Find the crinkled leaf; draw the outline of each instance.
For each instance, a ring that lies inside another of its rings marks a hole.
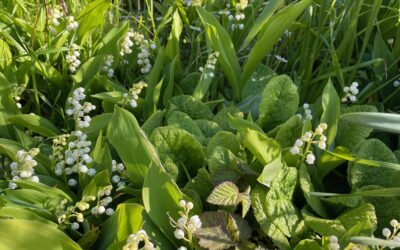
[[[199,120],[195,120],[195,121],[197,125],[200,129],[205,137],[209,138],[212,137],[218,132],[222,130],[216,122],[215,124],[215,122],[203,119],[197,119]]]
[[[240,203],[241,199],[240,193],[238,187],[232,182],[224,182],[215,187],[214,189],[210,195],[207,200],[210,203],[215,205],[230,206],[234,206]]]
[[[174,111],[167,115],[167,122],[168,126],[172,126],[186,130],[186,131],[200,139],[204,137],[202,132],[195,122],[186,114],[182,112],[178,111]]]
[[[222,128],[224,130],[231,130],[231,128],[229,124],[229,115],[233,116],[231,117],[243,118],[244,116],[243,114],[238,108],[234,107],[228,107],[221,110],[214,116],[213,121],[217,123],[221,129]]]
[[[212,120],[213,115],[211,111],[208,106],[200,101],[195,99],[191,96],[183,95],[179,96],[176,96],[170,99],[170,107],[172,110],[176,109],[185,113],[190,116],[193,120],[200,119]]]
[[[276,134],[275,138],[276,142],[278,142],[282,148],[290,147],[293,146],[296,139],[301,137],[303,125],[302,120],[297,116],[293,116],[283,124],[281,125]]]

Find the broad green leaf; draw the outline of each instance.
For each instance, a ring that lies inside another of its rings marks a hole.
[[[159,228],[172,243],[177,248],[172,226],[171,227],[168,215],[177,220],[180,216],[177,214],[180,209],[179,202],[183,197],[177,185],[165,171],[155,164],[151,164],[147,173],[143,186],[142,195],[144,206],[150,218]]]
[[[259,106],[259,118],[257,122],[260,127],[265,128],[269,130],[280,124],[284,122],[294,115],[297,110],[299,103],[299,97],[296,86],[288,76],[284,75],[280,75],[272,78],[264,89],[262,93],[262,99]]]
[[[104,35],[96,46],[94,50],[96,51],[98,55],[104,55],[111,54],[115,55],[119,53],[119,41],[125,36],[128,31],[129,27],[129,23],[128,21],[124,21],[119,24],[108,31],[108,33]]]
[[[308,239],[306,239],[299,242],[294,249],[295,250],[324,250],[324,248],[323,248],[319,245],[317,241]]]
[[[205,137],[209,138],[215,136],[215,134],[222,130],[216,122],[215,124],[215,122],[203,119],[199,119],[194,121],[196,122],[196,123],[199,128],[202,132]]]
[[[8,230],[0,230],[0,248],[5,250],[18,249],[30,249],[35,250],[48,249],[50,248],[56,250],[81,250],[80,246],[65,234],[52,226],[39,222],[27,220],[20,220],[16,219],[12,220],[6,219],[0,219],[0,228],[5,228]]]
[[[22,114],[18,115],[10,116],[8,119],[9,122],[12,123],[25,127],[33,132],[34,132],[46,137],[52,137],[61,134],[60,130],[52,123],[48,120],[40,116],[32,114]]]
[[[79,24],[78,30],[77,31],[77,35],[82,43],[89,39],[89,37],[97,28],[103,24],[105,20],[104,16],[107,10],[111,5],[110,1],[106,0],[98,0],[91,2],[84,7],[79,13],[76,19]]]
[[[377,238],[369,237],[356,236],[350,238],[350,241],[357,244],[369,246],[375,246],[388,247],[393,248],[400,247],[400,243],[392,240],[386,240]]]
[[[270,19],[263,28],[262,34],[261,34],[251,51],[244,66],[241,80],[244,84],[250,77],[252,73],[267,54],[272,50],[274,45],[279,39],[286,29],[288,29],[291,25],[296,19],[313,0],[303,0],[296,3],[290,5],[286,7]]]
[[[186,114],[182,112],[178,111],[174,111],[167,115],[167,122],[168,126],[172,126],[186,130],[186,131],[200,139],[200,142],[204,136],[202,132],[195,122]]]
[[[240,100],[240,92],[241,88],[240,79],[240,66],[236,54],[236,52],[230,37],[226,30],[213,15],[203,8],[201,7],[196,7],[197,12],[199,15],[202,22],[205,27],[206,36],[215,51],[218,51],[219,53],[218,61],[220,62],[221,66],[225,73],[233,90],[235,100]]]
[[[310,193],[315,191],[310,177],[308,172],[307,167],[305,164],[301,164],[299,171],[299,180],[301,188],[308,204],[317,214],[324,218],[327,218],[328,216],[327,212],[320,199],[321,198],[311,195]]]
[[[322,103],[323,113],[321,117],[321,123],[327,123],[328,127],[324,134],[328,137],[326,142],[327,148],[333,143],[337,132],[337,125],[340,113],[340,100],[338,95],[331,81],[329,80],[325,87],[323,91],[322,98]]]
[[[166,111],[166,110],[161,111],[159,110],[158,110],[152,114],[144,123],[142,126],[142,129],[148,136],[151,135],[151,134],[155,128],[162,126],[164,117],[165,117]]]
[[[397,125],[400,124],[400,114],[385,113],[365,112],[355,112],[353,113],[348,113],[341,115],[340,119],[349,123],[350,124],[379,130],[389,132],[396,133],[400,133],[400,127]]]
[[[246,156],[244,151],[238,139],[233,133],[225,131],[220,131],[213,136],[209,142],[206,149],[207,155],[209,158],[213,153],[215,148],[218,147],[223,147],[229,150],[235,155],[239,158],[244,159],[245,159]]]
[[[400,180],[400,172],[389,169],[376,168],[372,167],[367,167],[357,163],[349,163],[348,176],[350,184],[353,190],[355,190],[363,186],[372,185],[379,185],[385,187],[397,187]],[[368,159],[385,162],[393,163],[397,163],[397,159],[392,152],[384,143],[377,139],[369,139],[358,145],[358,147],[354,150],[354,154],[358,157]]]
[[[188,115],[194,120],[199,119],[203,119],[210,120],[214,117],[211,111],[208,106],[200,101],[195,99],[191,96],[182,95],[180,96],[176,96],[170,99],[170,109],[172,110],[176,109],[187,114]]]
[[[19,207],[4,207],[0,209],[0,218],[6,219],[27,220],[32,221],[36,221],[41,223],[46,224],[56,229],[57,229],[58,225],[55,223],[42,217],[28,209],[23,208]]]
[[[104,64],[104,55],[99,55],[89,59],[79,67],[76,73],[72,77],[75,83],[76,83],[80,86],[85,86],[101,69],[101,68]],[[104,1],[102,0],[96,0],[99,1]]]
[[[22,180],[16,180],[18,181],[14,181],[20,188],[25,189],[30,189],[35,190],[41,192],[46,195],[53,198],[53,199],[60,198],[60,197],[67,200],[68,201],[72,202],[72,198],[67,194],[60,189],[56,187],[51,187],[44,184],[30,181]]]
[[[229,118],[230,116],[238,118],[244,118],[244,116],[243,114],[238,108],[234,107],[228,107],[221,110],[214,116],[213,121],[217,123],[221,129],[231,131],[232,129],[229,124]]]
[[[93,117],[88,128],[83,128],[82,131],[89,135],[88,136],[89,140],[95,140],[100,132],[102,131],[106,132],[108,125],[113,117],[113,113],[103,113],[99,115]]]
[[[223,182],[214,188],[207,200],[210,203],[215,205],[230,206],[234,206],[240,203],[241,199],[240,193],[238,187],[232,182]]]
[[[118,206],[114,214],[104,222],[99,238],[95,246],[96,249],[105,249],[113,243],[118,242],[123,242],[123,246],[130,234],[134,234],[141,229],[145,230],[148,234],[152,242],[159,248],[173,248],[172,244],[168,240],[151,220],[142,205],[131,203],[120,203]]]
[[[135,188],[136,187],[141,187],[149,165],[154,159],[154,153],[144,133],[141,129],[134,116],[129,112],[116,106],[115,109],[114,114],[108,126],[107,136],[111,144],[115,149],[126,167],[128,176]]]
[[[205,202],[207,198],[212,191],[213,190],[213,186],[211,182],[211,178],[209,172],[204,168],[202,168],[198,170],[197,175],[193,178],[185,185],[185,189],[190,189],[196,191],[200,196],[204,202]]]
[[[346,147],[351,150],[355,148],[361,141],[369,136],[373,129],[361,126],[356,124],[352,124],[352,123],[342,119],[340,119],[338,123],[338,128],[335,143],[337,146],[341,145]],[[377,110],[375,106],[367,105],[354,105],[343,110],[342,113],[343,114],[358,112],[376,112]]]
[[[110,181],[110,177],[107,169],[104,170],[95,174],[88,184],[84,187],[82,194],[83,198],[85,196],[93,196],[97,197],[97,192],[107,186],[111,185]]]
[[[20,112],[11,96],[11,88],[10,84],[3,74],[0,71],[0,136],[3,138],[12,138],[12,128],[7,121],[8,117],[12,115],[18,114]]]
[[[293,116],[280,126],[276,134],[275,139],[278,144],[283,148],[287,148],[293,146],[296,140],[296,139],[301,137],[302,133],[303,126],[302,119],[295,115],[296,116]]]
[[[12,59],[12,55],[10,49],[8,45],[4,40],[0,39],[0,68],[1,70],[5,70],[6,67],[11,63]]]
[[[184,130],[177,128],[168,126],[166,127],[160,127],[155,129],[151,135],[150,139],[156,149],[167,172],[179,183],[184,183],[188,174],[193,177],[196,175],[198,169],[205,166],[205,157],[202,146],[195,138],[195,137]]]
[[[239,158],[232,152],[228,149],[224,147],[220,146],[216,146],[213,150],[211,154],[212,155],[207,155],[207,163],[209,171],[214,175],[218,171],[222,169],[234,169],[234,165],[235,166],[242,160]]]

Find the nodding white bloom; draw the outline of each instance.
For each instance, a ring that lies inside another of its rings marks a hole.
[[[131,48],[134,44],[131,39],[134,35],[133,30],[129,30],[125,36],[122,41],[120,52],[120,54],[121,56],[128,55],[132,53],[132,49]]]
[[[193,209],[194,205],[191,201],[188,202],[184,200],[180,200],[179,203],[180,208],[183,210],[178,212],[181,217],[177,220],[175,221],[172,217],[168,215],[170,220],[171,226],[175,228],[174,234],[175,238],[179,239],[183,239],[187,241],[192,238],[192,235],[196,230],[201,228],[202,224],[202,223],[199,216],[197,215],[189,216],[190,211]]]
[[[148,250],[152,250],[156,248],[155,247],[153,243],[150,240],[147,234],[144,230],[140,230],[133,234],[129,235],[125,245],[124,245],[122,249],[125,250],[135,250],[139,249],[139,244],[142,242],[144,242],[144,247],[140,249]]]
[[[359,92],[358,88],[359,84],[357,82],[353,82],[350,87],[344,87],[343,90],[345,94],[341,101],[344,102],[345,102],[349,101],[353,103],[357,101],[357,97],[356,96]]]
[[[299,147],[295,146],[294,146],[290,149],[290,153],[293,155],[297,155],[301,153],[299,152],[301,152]]]
[[[183,246],[182,246],[177,249],[178,250],[187,250],[187,248]]]
[[[235,4],[236,9],[242,11],[247,8],[248,4],[249,1],[247,0],[240,0],[240,2]]]
[[[199,71],[202,72],[202,77],[205,79],[212,78],[216,75],[214,73],[215,69],[215,66],[218,60],[219,54],[219,52],[217,51],[213,53],[212,53],[209,55],[205,66],[199,68]]]
[[[306,120],[312,120],[313,117],[312,114],[310,107],[308,103],[304,103],[303,105],[304,113],[304,120],[303,119],[304,123]],[[300,115],[302,119],[303,117],[303,116],[302,116]]]
[[[389,238],[391,235],[392,234],[390,229],[388,228],[384,228],[382,231],[382,235],[387,238]]]
[[[29,151],[21,150],[17,151],[16,157],[16,161],[11,163],[10,165],[12,180],[16,181],[17,180],[28,180],[34,182],[39,182],[39,177],[35,175],[35,172],[34,167],[37,166],[37,161],[33,158],[38,155],[40,151],[39,150],[38,148],[34,148]],[[13,189],[17,188],[17,184],[13,181],[9,182],[9,189]]]
[[[305,134],[303,136],[302,140],[306,142],[310,141],[313,135],[312,131],[307,131],[309,132],[305,132]]]
[[[74,230],[78,230],[80,226],[79,223],[75,222],[74,221],[71,225],[71,228]]]
[[[277,55],[275,55],[275,58],[279,61],[286,64],[287,62],[288,64],[288,60],[285,58],[281,56]]]
[[[115,211],[114,210],[113,208],[107,208],[105,212],[105,214],[109,216],[113,215]]]
[[[330,250],[339,250],[340,248],[339,244],[338,243],[338,238],[334,235],[333,235],[329,237],[330,243],[329,248],[330,246]]]
[[[89,127],[91,119],[91,117],[87,114],[92,111],[96,109],[95,105],[94,105],[89,102],[85,102],[83,105],[80,103],[86,96],[84,93],[85,89],[81,87],[78,88],[73,91],[73,96],[68,98],[67,100],[70,105],[72,105],[72,108],[66,110],[66,114],[70,116],[74,116],[77,128],[84,128]]]
[[[77,21],[75,21],[73,16],[69,16],[65,19],[67,19],[67,23],[66,27],[67,31],[74,30],[76,30],[78,27],[79,26]]]
[[[18,102],[21,100],[21,97],[20,97],[23,93],[25,91],[26,85],[22,84],[18,86],[12,88],[12,92],[11,94],[18,108],[21,109],[22,107],[21,103]]]
[[[61,6],[57,5],[51,9],[50,17],[50,21],[49,25],[55,27],[57,27],[60,23],[59,19],[63,17],[63,14]]]
[[[140,94],[145,87],[147,87],[147,83],[140,81],[139,83],[133,84],[131,88],[129,90],[127,94],[126,92],[123,96],[125,100],[132,108],[136,108],[137,107],[137,103]]]
[[[394,80],[393,86],[397,88],[398,87],[400,86],[400,80],[396,80],[395,82]]]
[[[111,78],[112,77],[114,76],[114,68],[113,70],[112,65],[114,61],[114,56],[112,55],[107,55],[105,58],[105,63],[102,69],[105,73],[106,71],[107,76]]]
[[[311,153],[308,153],[306,157],[306,162],[311,165],[314,164],[315,160],[315,156]]]
[[[68,54],[66,56],[66,60],[69,66],[69,69],[71,73],[73,73],[77,70],[81,63],[80,59],[79,61],[80,54],[78,50],[79,50],[79,46],[75,44],[72,44],[70,47]]]
[[[78,182],[77,181],[77,180],[71,178],[71,179],[68,180],[68,185],[71,186],[76,186]]]
[[[397,228],[399,226],[399,222],[397,220],[393,219],[390,221],[390,225],[394,228]]]
[[[107,186],[102,189],[98,190],[97,197],[98,201],[96,206],[91,209],[91,213],[94,215],[100,215],[105,213],[106,215],[110,216],[114,213],[114,209],[110,208],[108,208],[106,207],[110,205],[113,200],[111,196],[110,196],[112,188],[114,188],[110,185],[108,186]]]

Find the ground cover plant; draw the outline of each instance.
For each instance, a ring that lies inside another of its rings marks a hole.
[[[400,217],[400,71],[400,0],[362,0],[358,1],[308,0],[230,1],[226,0],[146,1],[42,1],[0,0],[0,249],[309,249],[394,249],[400,247],[399,223]]]

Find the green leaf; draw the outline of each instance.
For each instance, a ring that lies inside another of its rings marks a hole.
[[[216,135],[212,137],[208,144],[206,149],[207,155],[209,158],[213,153],[215,148],[218,147],[223,147],[227,149],[239,158],[244,159],[245,159],[246,156],[244,151],[240,144],[239,140],[238,139],[233,133],[225,131],[221,131],[216,134]]]
[[[12,123],[25,127],[33,132],[34,132],[46,137],[52,137],[61,134],[61,131],[52,123],[48,120],[40,116],[32,114],[22,114],[18,115],[10,116],[7,120],[11,123]]]
[[[174,238],[173,229],[170,224],[169,217],[170,216],[176,220],[179,218],[178,211],[180,211],[179,201],[183,198],[179,188],[167,173],[159,167],[154,164],[151,164],[147,173],[142,189],[143,201],[144,206],[148,214],[151,219],[171,242],[177,248]]]
[[[216,122],[219,126],[221,128],[224,130],[232,131],[230,130],[232,130],[229,124],[229,118],[230,116],[238,118],[244,118],[244,116],[242,112],[237,108],[232,106],[233,107],[228,107],[221,110],[214,116],[213,121]]]
[[[41,223],[46,224],[56,229],[57,229],[58,225],[55,223],[49,220],[42,217],[26,208],[16,207],[2,207],[0,210],[0,218],[6,219],[27,220],[32,221],[36,221]]]
[[[110,177],[107,169],[104,170],[95,174],[88,184],[88,185],[85,186],[82,193],[82,196],[93,196],[97,197],[97,192],[107,186],[111,185],[110,181]]]
[[[295,115],[296,116],[293,116],[283,124],[280,126],[276,134],[275,139],[277,143],[279,143],[282,148],[286,148],[291,147],[293,146],[296,140],[296,139],[301,137],[302,133],[303,126],[302,119]]]
[[[97,43],[95,49],[97,55],[105,55],[110,54],[117,55],[119,52],[119,41],[125,36],[128,31],[129,27],[129,21],[125,21],[120,23],[115,27],[114,27],[108,31],[108,33],[101,37],[101,38],[98,44]]]
[[[142,129],[148,136],[151,135],[151,134],[155,128],[162,126],[164,117],[165,117],[166,111],[167,110],[161,110],[163,111],[158,110],[152,114],[144,123],[142,126]]]
[[[352,124],[352,123],[342,119],[340,119],[338,123],[338,128],[335,142],[337,146],[341,145],[351,150],[353,150],[357,145],[359,143],[369,136],[373,129],[364,127],[356,124]],[[342,114],[358,112],[376,112],[377,110],[375,106],[367,105],[354,105],[343,110]]]
[[[7,43],[1,39],[0,40],[0,68],[1,70],[5,70],[5,69],[12,61],[12,55],[9,47]]]
[[[172,126],[186,130],[186,131],[200,139],[200,142],[204,136],[202,132],[195,122],[186,114],[182,112],[178,111],[174,111],[167,115],[167,125]]]
[[[354,190],[363,186],[370,185],[379,185],[385,187],[397,187],[400,180],[400,172],[389,169],[385,169],[370,167],[366,167],[358,163],[350,163],[348,170],[349,181],[352,188]],[[355,150],[354,154],[358,157],[368,159],[392,163],[397,163],[397,160],[395,156],[392,152],[384,143],[377,139],[369,139],[360,144]]]
[[[199,128],[202,132],[203,135],[208,138],[215,136],[221,129],[218,124],[212,121],[207,120],[203,119],[199,119],[194,121],[196,122],[196,123]]]
[[[251,29],[242,44],[241,49],[243,49],[249,45],[250,43],[254,38],[260,31],[260,30],[265,29],[268,23],[268,22],[273,14],[284,2],[283,0],[272,0],[267,2],[266,3],[262,12],[259,14],[257,18],[253,24]]]
[[[170,99],[170,109],[172,110],[176,109],[187,114],[188,115],[194,120],[199,119],[203,119],[210,120],[213,118],[213,114],[207,105],[195,99],[191,96],[183,95],[179,96],[176,96]]]
[[[79,24],[78,30],[77,31],[77,35],[83,44],[89,37],[97,28],[103,24],[105,20],[104,16],[106,12],[111,5],[110,1],[106,0],[98,0],[91,2],[84,7],[79,13],[76,19]]]
[[[105,249],[114,242],[123,242],[123,246],[130,234],[134,234],[141,229],[145,230],[148,234],[151,240],[157,247],[170,249],[174,247],[169,241],[151,220],[142,205],[130,203],[120,203],[118,206],[114,214],[103,223],[100,235],[95,247],[97,249]]]
[[[301,188],[308,204],[317,214],[324,218],[327,218],[328,216],[327,212],[320,199],[321,198],[311,195],[310,193],[315,191],[310,177],[308,172],[307,167],[305,164],[301,164],[299,171],[299,180]]]
[[[340,116],[341,120],[345,121],[351,124],[383,131],[395,133],[397,134],[400,133],[400,128],[398,125],[400,122],[400,114],[385,113],[365,112],[355,112],[353,113],[347,113]]]
[[[294,249],[295,250],[325,250],[314,240],[306,239],[299,242]]]
[[[85,86],[100,70],[104,63],[104,55],[99,55],[89,59],[84,63],[79,68],[76,73],[72,77],[73,80],[80,86]],[[104,1],[102,0],[96,0],[99,1]]]
[[[151,135],[150,139],[157,151],[166,170],[172,177],[180,183],[185,181],[187,174],[193,177],[196,175],[198,169],[205,166],[205,157],[202,146],[195,138],[195,137],[184,130],[177,128],[168,126],[166,127],[160,127],[155,129]]]
[[[322,103],[323,113],[321,117],[321,123],[326,123],[328,126],[326,133],[327,138],[326,144],[328,148],[333,142],[335,138],[337,130],[337,125],[340,113],[340,100],[338,95],[330,79],[323,90],[322,99]]]
[[[7,230],[0,230],[0,249],[30,249],[35,250],[48,249],[50,248],[56,250],[78,250],[82,248],[79,245],[62,232],[50,225],[39,222],[27,220],[20,220],[16,219],[12,220],[6,219],[0,219],[0,228],[7,228]]]
[[[115,109],[114,114],[109,124],[107,135],[111,144],[115,149],[126,167],[128,176],[135,188],[136,187],[141,187],[149,165],[154,159],[154,154],[148,141],[135,118],[130,112],[116,106]]]
[[[362,245],[373,246],[389,247],[391,248],[400,247],[400,243],[392,240],[386,240],[377,238],[369,237],[364,237],[358,236],[356,237],[351,237],[350,240],[351,242]]]
[[[288,29],[295,20],[313,0],[303,0],[293,4],[286,7],[281,11],[275,15],[263,26],[263,30],[254,46],[251,50],[243,69],[242,77],[241,79],[242,83],[246,82],[250,77],[252,73],[267,54],[272,50],[274,45],[279,39],[286,29]]]
[[[216,205],[229,206],[233,206],[237,205],[241,202],[241,198],[239,190],[237,186],[232,182],[224,182],[215,187],[214,189],[210,195],[207,200],[210,203]]]
[[[214,16],[201,7],[196,7],[197,12],[199,15],[202,22],[205,27],[206,36],[215,51],[219,52],[218,62],[219,61],[230,83],[233,90],[235,100],[240,100],[240,92],[241,88],[240,79],[240,66],[237,58],[235,49],[230,37],[226,30],[219,22]]]
[[[185,189],[190,189],[196,191],[200,196],[204,202],[205,202],[210,193],[212,192],[213,188],[210,175],[206,169],[202,168],[198,170],[197,175],[193,178],[185,185]]]
[[[246,221],[239,216],[235,214],[231,214],[225,211],[214,211],[210,212],[206,212],[201,215],[202,228],[196,230],[194,234],[199,240],[199,245],[204,248],[212,250],[225,249],[234,246],[238,247],[240,242],[247,240],[251,235],[251,228]]]
[[[12,138],[12,127],[8,124],[7,120],[9,116],[17,114],[20,112],[15,103],[15,102],[11,96],[11,88],[10,84],[3,74],[0,71],[0,136],[4,138]]]
[[[297,110],[299,103],[299,97],[296,86],[288,76],[284,75],[280,75],[272,78],[264,89],[262,93],[262,98],[261,102],[259,106],[259,118],[257,122],[260,126],[269,130],[280,124],[284,122],[294,115]]]

